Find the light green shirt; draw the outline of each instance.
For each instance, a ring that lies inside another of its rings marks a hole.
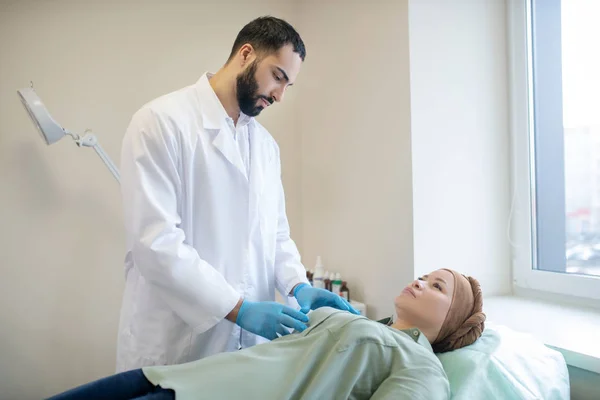
[[[428,340],[418,329],[397,330],[361,316],[325,307],[309,313],[309,326],[305,331],[288,335],[270,342],[239,351],[220,354],[189,363],[172,366],[156,366],[143,368],[144,374],[153,384],[175,390],[177,400],[222,399],[375,399],[445,400],[450,398],[449,382],[440,362],[433,352]]]

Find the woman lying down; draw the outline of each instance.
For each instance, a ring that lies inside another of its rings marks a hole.
[[[376,322],[362,316],[326,307],[310,312],[308,329],[239,351],[220,354],[180,365],[147,367],[114,375],[76,388],[56,396],[51,400],[100,399],[143,399],[148,400],[171,399],[185,400],[210,399],[450,399],[449,383],[441,364],[433,352],[444,352],[470,345],[481,335],[484,328],[485,315],[482,310],[482,293],[478,280],[447,269],[440,269],[411,283],[394,300],[396,319]]]

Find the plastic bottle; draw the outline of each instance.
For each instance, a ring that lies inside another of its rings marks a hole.
[[[331,274],[327,271],[326,270],[324,277],[323,282],[324,280],[324,285],[325,289],[331,291]]]
[[[346,301],[350,301],[349,290],[346,285],[347,285],[347,283],[346,281],[342,281],[342,284],[340,290],[340,296],[344,298]]]
[[[325,288],[324,281],[324,270],[321,258],[321,256],[318,256],[313,277],[313,287],[317,288],[321,288],[323,289]]]
[[[331,291],[336,294],[340,294],[341,289],[342,285],[342,280],[340,272],[336,273],[334,278],[332,279],[331,284]]]
[[[311,270],[306,270],[306,275],[307,279],[312,286],[313,278],[313,274]]]

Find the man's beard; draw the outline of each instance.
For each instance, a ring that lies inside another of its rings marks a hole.
[[[236,83],[237,100],[242,113],[251,117],[254,117],[260,114],[264,107],[261,105],[257,105],[259,99],[264,99],[271,104],[273,103],[273,99],[262,95],[258,95],[258,83],[256,80],[255,76],[258,64],[256,60],[237,76]]]

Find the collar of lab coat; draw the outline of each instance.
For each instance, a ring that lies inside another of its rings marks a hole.
[[[209,83],[209,79],[213,74],[206,72],[199,80],[197,84],[203,124],[204,129],[218,131],[212,143],[223,155],[228,161],[232,164],[248,179],[243,161],[234,140],[233,134],[226,124],[229,117],[219,99]],[[249,124],[249,129],[254,128],[254,118],[248,116],[242,113],[237,124]],[[251,153],[257,143],[251,144]],[[255,141],[256,138],[252,138],[250,142]]]
[[[227,124],[227,120],[231,119],[227,113],[213,89],[210,85],[209,80],[214,74],[206,71],[199,80],[197,85],[199,91],[202,108],[203,125],[205,129],[220,129]],[[238,120],[238,126],[254,123],[254,118],[246,115],[240,112],[240,117]]]

